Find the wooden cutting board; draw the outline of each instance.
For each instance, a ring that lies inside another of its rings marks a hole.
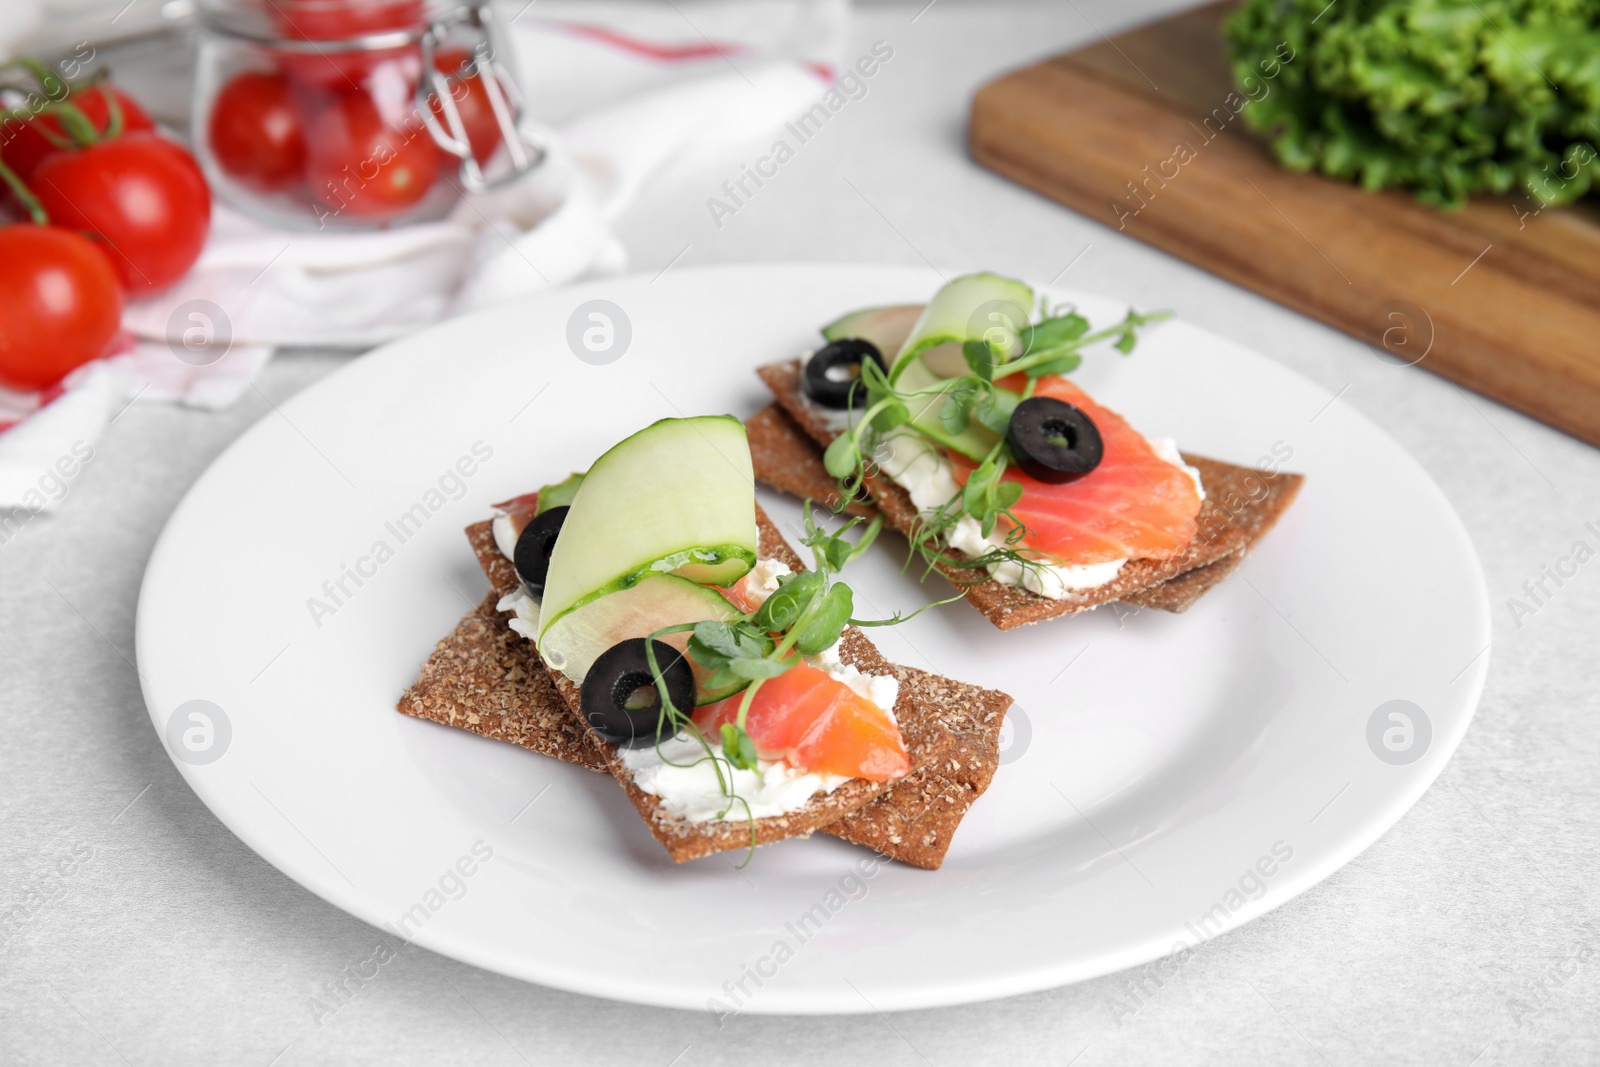
[[[1391,360],[1414,363],[1600,446],[1600,215],[1588,207],[1533,212],[1533,201],[1484,198],[1455,213],[1429,208],[1400,193],[1369,193],[1351,185],[1281,169],[1238,112],[1249,105],[1226,65],[1221,23],[1232,2],[1200,8],[1011,73],[981,88],[973,99],[969,148],[980,163],[1075,210],[1357,337]],[[1272,91],[1272,79],[1263,78],[1251,95]]]

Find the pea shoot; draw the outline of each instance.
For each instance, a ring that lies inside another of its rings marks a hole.
[[[673,762],[660,752],[661,739],[682,733],[698,741],[703,754],[687,767],[709,760],[717,777],[719,790],[728,803],[716,817],[723,818],[738,804],[743,804],[750,824],[752,849],[755,830],[748,803],[735,793],[731,770],[758,770],[759,752],[746,727],[752,702],[763,684],[838,643],[846,628],[894,625],[956,598],[932,602],[908,614],[881,619],[854,618],[854,594],[849,586],[834,577],[867,550],[883,528],[881,515],[868,522],[855,518],[833,533],[819,526],[808,501],[804,509],[805,535],[801,541],[812,551],[816,569],[780,575],[777,586],[756,611],[723,621],[704,621],[665,627],[651,634],[645,648],[648,666],[662,701],[655,748],[665,763]],[[706,673],[702,684],[711,701],[741,696],[735,721],[723,724],[714,738],[705,735],[691,717],[692,710],[675,707],[653,649],[656,638],[688,632],[687,654]]]
[[[1140,328],[1170,318],[1170,312],[1140,313],[1132,310],[1117,324],[1091,333],[1089,320],[1074,310],[1041,308],[1042,320],[1019,328],[991,327],[982,337],[965,340],[960,349],[968,373],[915,389],[897,389],[892,376],[870,361],[862,363],[860,379],[865,396],[863,409],[824,451],[824,466],[839,483],[840,500],[853,500],[874,467],[880,447],[891,433],[916,433],[936,446],[940,444],[910,414],[933,412],[943,433],[953,436],[965,433],[975,422],[996,439],[967,478],[963,488],[949,501],[918,516],[910,537],[930,569],[937,566],[973,571],[973,583],[985,579],[991,566],[1010,561],[1026,569],[1039,563],[1019,550],[1027,528],[1011,510],[1020,500],[1023,486],[1003,477],[1014,464],[1006,438],[1012,415],[1019,403],[1033,396],[1042,377],[1069,374],[1081,365],[1083,348],[1104,341],[1126,356],[1133,351]],[[1005,542],[974,558],[950,555],[947,549],[950,534],[962,519],[974,520],[987,541],[1005,518]]]

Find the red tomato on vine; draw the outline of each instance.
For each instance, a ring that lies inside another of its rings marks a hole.
[[[48,108],[29,119],[7,118],[0,126],[0,159],[26,184],[40,163],[49,156],[68,149],[71,136],[58,110]],[[137,101],[110,83],[101,83],[68,92],[61,100],[79,111],[95,137],[104,137],[112,130],[112,101],[121,112],[120,134],[154,130],[155,124]]]
[[[77,366],[103,355],[119,327],[124,302],[116,276],[102,251],[86,237],[60,227],[30,224],[0,226],[0,384],[23,390],[39,390],[54,384]]]
[[[199,257],[210,227],[210,192],[196,162],[183,147],[153,134],[140,132],[47,157],[36,170],[31,188],[54,225],[89,232],[104,246],[108,258],[127,292],[138,293],[162,290],[180,278]]]

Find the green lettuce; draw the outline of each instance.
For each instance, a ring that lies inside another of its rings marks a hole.
[[[1225,24],[1234,74],[1241,87],[1259,83],[1260,71],[1282,63],[1271,90],[1243,111],[1250,126],[1268,135],[1279,162],[1294,170],[1314,170],[1373,189],[1389,187],[1411,190],[1423,202],[1454,208],[1476,193],[1524,193],[1540,206],[1569,203],[1594,190],[1600,171],[1600,0],[1263,0],[1248,0]]]

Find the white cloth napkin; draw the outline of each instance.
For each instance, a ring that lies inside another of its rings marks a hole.
[[[37,488],[56,460],[92,443],[127,404],[149,400],[218,408],[234,402],[279,345],[370,346],[473,308],[627,266],[610,226],[653,173],[677,153],[745,140],[800,113],[825,90],[836,62],[847,11],[846,0],[714,0],[666,4],[600,0],[578,4],[543,3],[510,23],[520,79],[532,113],[551,124],[529,130],[548,150],[543,164],[516,185],[466,198],[443,220],[384,232],[292,232],[272,229],[218,203],[207,246],[193,270],[170,291],[129,304],[122,323],[130,336],[121,353],[78,369],[59,387],[38,395],[0,391],[0,521],[11,507],[48,511],[58,501]],[[230,343],[205,349],[185,342],[221,338]]]

